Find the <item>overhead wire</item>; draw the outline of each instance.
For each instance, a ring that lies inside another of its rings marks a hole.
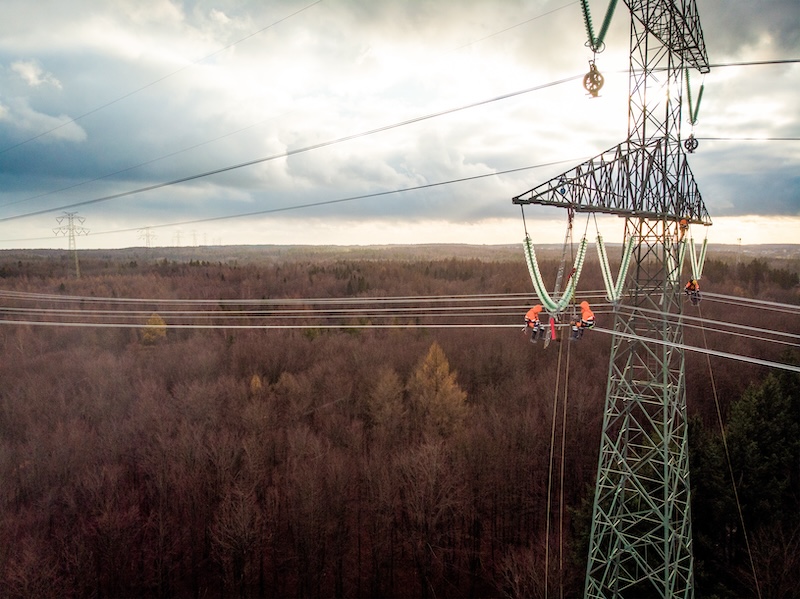
[[[171,319],[167,326],[172,328],[227,329],[356,328],[439,328],[462,327],[487,328],[516,328],[518,324],[505,322],[506,318],[515,318],[527,308],[530,294],[482,294],[455,296],[407,296],[350,298],[223,299],[127,298],[70,296],[2,291],[0,295],[5,304],[0,310],[0,324],[19,325],[109,327],[146,327],[145,318],[155,312]],[[683,349],[770,367],[799,371],[797,367],[744,355],[680,344]],[[68,304],[148,305],[147,309],[94,309],[11,305],[13,302],[62,303]],[[721,334],[771,343],[776,340],[735,330],[718,330]],[[800,343],[800,336],[777,330],[786,340],[782,343],[797,347]],[[598,301],[595,305],[597,314],[612,313],[612,304]],[[617,332],[620,336],[667,344],[663,341]],[[698,317],[684,316],[702,325],[719,323]],[[597,298],[601,291],[593,291],[579,296]],[[594,328],[600,332],[613,333],[600,327]],[[210,310],[204,307],[213,306],[220,309]],[[329,323],[333,319],[340,319],[339,323]],[[463,322],[451,322],[460,317]],[[562,323],[559,328],[570,326]]]
[[[117,175],[131,171],[144,166],[158,162],[167,158],[173,157],[193,149],[198,148],[231,136],[271,120],[276,117],[260,121],[211,139],[200,142],[195,144],[128,167],[117,170],[112,172],[63,187],[2,204],[0,204],[0,208],[26,202],[73,189]]]
[[[113,172],[64,187],[0,205],[1,208],[69,190],[90,183],[133,170],[142,166],[156,162],[208,144],[230,136],[272,119],[266,119],[231,132],[187,147]],[[452,50],[456,51],[462,48],[506,32],[512,29],[539,19],[568,7],[570,3],[563,6],[541,14],[489,35]],[[241,42],[246,40],[295,15],[323,1],[318,0],[312,4],[241,39],[193,63],[197,64]],[[61,125],[41,134],[39,137],[112,104],[137,92],[132,92],[125,96],[95,109]],[[189,67],[185,67],[173,73],[155,81],[137,90],[138,92],[179,72]],[[195,220],[187,223],[175,223],[155,225],[149,227],[178,226],[184,224],[194,224]],[[119,231],[94,232],[95,235],[117,232],[126,232],[132,229],[126,229]],[[29,238],[9,241],[28,241],[50,238]],[[35,137],[17,145],[21,145],[37,138]],[[199,222],[209,222],[202,218]],[[575,3],[579,0],[574,0],[571,4]]]
[[[706,354],[707,363],[709,374],[719,427],[729,473],[740,522],[742,527],[742,531],[754,581],[757,593],[758,599],[761,599],[761,592],[746,527],[731,460],[727,442],[727,437],[722,417],[715,379],[714,377],[710,354]],[[708,350],[708,343],[706,338],[705,331],[702,327],[704,347]],[[700,306],[698,306],[698,312],[700,312]]]
[[[726,327],[733,330],[717,329],[713,330],[736,335],[743,337],[751,337],[757,339],[766,340],[763,338],[757,337],[749,333],[745,333],[742,329],[768,335],[775,337],[783,337],[795,340],[800,340],[800,334],[774,329],[766,329],[752,326],[748,323],[742,323],[728,319],[711,321],[716,325],[722,327]],[[692,322],[707,323],[709,321],[700,317],[689,315],[685,313],[681,315],[665,313],[652,309],[642,307],[622,306],[622,310],[645,314],[661,314],[665,320],[671,321],[676,323],[680,320],[681,324],[686,327],[697,328],[698,325],[690,324]],[[769,341],[775,341],[770,338]]]
[[[766,300],[721,294],[712,292],[703,292],[703,298],[722,303],[733,304],[743,307],[750,307],[760,309],[767,309],[773,311],[796,314],[800,314],[800,305],[789,304]]]
[[[660,339],[647,337],[621,331],[616,331],[595,326],[592,330],[603,333],[617,336],[626,339],[638,341],[643,341],[669,347],[673,347],[686,350],[730,359],[773,368],[795,372],[800,372],[800,366],[782,363],[715,350],[702,348],[681,343],[672,342]]]
[[[563,352],[563,344],[559,338],[559,347],[556,371],[556,375],[553,398],[548,472],[547,489],[546,515],[545,538],[545,561],[544,584],[544,598],[548,599],[550,572],[550,530],[552,510],[552,496],[556,427],[558,408],[558,403],[561,375],[561,367]],[[535,331],[531,334],[536,334]]]
[[[146,225],[149,229],[182,226],[272,214],[318,207],[380,197],[400,193],[415,191],[471,181],[557,165],[562,163],[575,162],[574,158],[532,165],[455,179],[424,184],[410,187],[363,194],[341,198],[306,203],[234,214],[153,225]],[[96,235],[115,234],[140,230],[144,225],[92,233]],[[29,241],[48,238],[5,239],[4,241]]]
[[[310,4],[268,25],[201,58],[196,60],[191,63],[134,90],[85,112],[35,136],[0,150],[0,154],[4,153],[47,135],[61,128],[102,110],[136,94],[207,60],[287,20],[292,17],[297,15],[322,2],[322,0],[316,0]]]
[[[247,167],[316,150],[416,123],[470,109],[556,86],[583,78],[582,75],[574,75],[543,84],[503,94],[461,106],[407,119],[399,122],[374,128],[275,154],[183,177],[130,190],[50,208],[0,218],[0,222],[6,222],[99,203],[131,196]]]

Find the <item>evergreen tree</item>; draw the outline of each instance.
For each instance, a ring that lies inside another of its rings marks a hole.
[[[461,389],[456,381],[456,374],[450,371],[449,363],[441,347],[434,341],[425,357],[412,374],[408,384],[408,389],[411,405],[412,419],[419,430],[436,433],[448,437],[459,428],[466,414],[466,393]]]

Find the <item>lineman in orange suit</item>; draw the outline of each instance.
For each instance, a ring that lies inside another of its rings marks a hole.
[[[526,327],[522,330],[526,333],[528,329],[531,329],[531,335],[530,339],[531,343],[536,343],[537,338],[545,332],[541,325],[539,318],[539,314],[542,310],[542,306],[540,304],[536,304],[530,309],[528,311],[525,316]]]
[[[689,295],[693,305],[697,305],[700,300],[700,294],[699,283],[696,279],[692,278],[687,283],[684,289],[685,294]]]
[[[577,320],[572,323],[572,332],[573,330],[572,338],[578,339],[583,336],[584,330],[593,328],[595,321],[595,317],[587,301],[583,301],[580,305],[581,309],[581,316],[580,320]]]
[[[679,241],[682,241],[685,235],[689,228],[689,224],[687,218],[682,218],[679,222]]]

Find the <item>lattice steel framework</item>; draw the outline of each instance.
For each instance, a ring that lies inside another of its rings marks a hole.
[[[69,250],[73,255],[75,264],[76,278],[80,278],[80,270],[76,243],[75,239],[76,235],[88,235],[89,230],[81,226],[85,221],[84,217],[77,216],[77,213],[73,213],[64,212],[64,216],[55,218],[60,226],[52,230],[57,236],[62,235],[68,236]]]
[[[515,204],[536,204],[567,207],[577,212],[603,212],[625,217],[625,240],[635,237],[636,246],[626,286],[628,290],[615,315],[585,588],[585,597],[693,597],[693,561],[691,535],[684,354],[678,346],[684,339],[680,320],[669,317],[682,312],[679,251],[680,219],[707,226],[711,223],[683,151],[680,134],[683,72],[687,66],[708,73],[709,67],[695,0],[624,0],[631,13],[628,137],[624,142],[573,169],[512,199]]]

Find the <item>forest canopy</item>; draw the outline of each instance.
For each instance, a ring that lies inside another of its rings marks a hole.
[[[59,253],[0,253],[0,288],[4,294],[0,404],[0,593],[3,597],[128,596],[543,597],[545,585],[576,597],[582,592],[587,538],[608,367],[609,338],[591,330],[576,344],[562,337],[545,349],[522,336],[523,316],[535,298],[519,248],[465,248],[329,250],[279,248],[203,255],[202,247],[162,256],[139,250],[82,254],[79,280]],[[763,597],[790,597],[800,585],[800,381],[797,374],[686,352],[697,596],[752,596],[757,578]],[[472,294],[520,294],[517,307],[492,317],[502,327],[425,327],[426,316],[409,317],[406,327],[371,327],[375,316],[339,320],[321,313],[302,328],[184,328],[172,300],[200,299],[209,319],[225,316],[227,322],[250,322],[228,301],[285,298],[309,306],[314,298],[457,296]],[[798,305],[797,260],[710,253],[702,290]],[[138,328],[51,326],[68,312],[48,312],[49,326],[15,322],[13,293],[37,294],[37,309],[53,310],[60,298],[76,298],[72,309],[113,310],[125,298],[147,299],[136,305]],[[741,312],[753,327],[800,333],[797,315]],[[771,344],[743,338],[737,350],[796,365],[799,357]],[[701,315],[711,324],[746,308],[706,300]],[[601,289],[600,270],[587,264],[579,288]],[[548,500],[548,475],[563,472],[563,493]],[[543,252],[542,271],[552,281],[558,266],[554,253]],[[551,449],[555,421],[565,441],[563,453]],[[708,342],[725,348],[725,333],[708,330]],[[699,331],[686,332],[687,344],[703,345]],[[569,351],[568,379],[555,376]],[[565,396],[563,412],[552,403],[558,389]],[[599,326],[611,313],[597,310]]]

